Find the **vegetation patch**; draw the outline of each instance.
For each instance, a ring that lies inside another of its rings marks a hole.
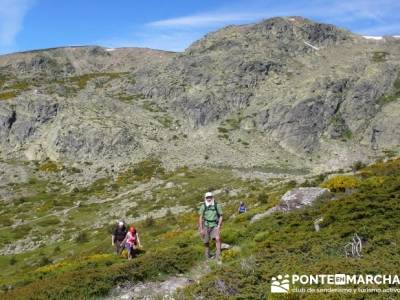
[[[86,88],[88,82],[96,78],[105,77],[110,81],[116,79],[117,79],[125,75],[130,74],[126,72],[117,72],[115,73],[92,73],[75,76],[68,78],[69,81],[77,85],[79,90]]]
[[[221,138],[229,139],[229,134],[231,131],[238,130],[240,127],[241,118],[229,118],[225,120],[220,124],[222,125],[217,128],[217,129],[220,134],[218,137]]]
[[[218,132],[222,133],[225,134],[223,133],[228,133],[229,131],[227,128],[223,127],[218,127]]]
[[[373,62],[378,63],[385,62],[387,59],[387,55],[388,57],[389,53],[384,51],[375,51],[374,53],[373,51],[372,60]]]
[[[371,178],[383,173],[392,175],[385,178],[381,185],[371,184],[366,179],[360,179],[360,184],[353,193],[344,196],[339,193],[335,196],[342,197],[332,201],[320,201],[311,207],[289,213],[277,213],[252,224],[242,221],[239,226],[245,229],[245,237],[240,240],[240,251],[235,255],[224,261],[223,265],[202,278],[198,283],[193,283],[177,294],[176,299],[196,298],[211,299],[301,299],[291,294],[285,297],[273,295],[270,291],[271,278],[277,274],[318,274],[322,272],[332,274],[342,273],[349,274],[388,274],[397,272],[398,267],[395,263],[400,256],[398,252],[393,250],[393,246],[400,241],[400,235],[397,230],[400,213],[400,167],[394,172],[394,167],[398,162],[392,161],[368,167]],[[344,246],[351,241],[355,232],[362,238],[363,245],[362,258],[345,257]],[[316,232],[313,227],[314,220],[322,216],[324,220],[321,224],[321,232]],[[324,294],[324,299],[339,299],[336,294]],[[363,299],[375,299],[377,294],[363,294]],[[358,294],[348,294],[345,299],[360,299]],[[231,225],[227,222],[224,230]]]
[[[6,83],[8,78],[9,78],[9,76],[5,74],[0,74],[0,88],[2,88],[2,86]]]
[[[353,176],[339,175],[333,177],[329,179],[321,185],[321,187],[328,188],[330,191],[335,192],[344,192],[347,190],[353,189],[359,186],[360,183],[358,179]]]
[[[240,121],[242,120],[235,118],[229,118],[231,119],[226,119],[225,122],[230,128],[232,130],[236,130],[240,128]]]
[[[47,218],[39,221],[38,220],[37,225],[44,227],[50,226],[54,226],[60,223],[60,219],[58,217],[54,216],[51,216]]]
[[[142,108],[151,112],[164,112],[165,110],[160,107],[157,103],[150,101],[147,100],[142,103]]]
[[[150,180],[153,176],[157,175],[162,176],[165,172],[164,168],[159,160],[154,160],[150,159],[148,160],[144,160],[138,163],[132,168],[120,173],[116,180],[116,182],[119,186],[124,185],[131,183],[135,181],[146,181]]]
[[[28,90],[30,86],[29,82],[25,81],[15,81],[12,83],[6,83],[5,79],[2,80],[0,76],[0,88],[4,90],[5,91],[0,92],[0,100],[8,100],[16,97],[24,91]]]
[[[48,161],[41,163],[38,168],[40,171],[47,172],[57,172],[61,170],[61,167],[60,167],[53,161],[48,160]]]
[[[393,84],[391,92],[388,94],[382,95],[378,100],[378,104],[383,105],[391,102],[396,100],[400,98],[400,70],[397,75],[396,79]]]
[[[130,72],[111,72],[109,73],[90,73],[74,76],[67,77],[59,79],[56,81],[64,90],[60,93],[64,96],[73,96],[81,90],[85,89],[87,85],[90,81],[95,79],[104,78],[104,81],[98,83],[102,86],[107,83],[113,80],[121,78],[130,78]],[[49,92],[54,92],[54,89],[50,89]]]
[[[157,161],[144,161],[135,165],[142,172],[132,173],[133,178],[141,178],[145,181],[154,176],[158,176],[173,183],[172,187],[151,189],[151,201],[135,195],[141,215],[149,213],[154,205],[171,206],[171,211],[162,218],[154,218],[135,223],[144,246],[132,262],[112,254],[113,249],[110,244],[110,225],[87,229],[80,225],[83,220],[94,220],[102,208],[118,202],[102,203],[98,205],[84,205],[74,210],[74,219],[62,225],[70,234],[70,239],[25,253],[0,257],[2,299],[93,299],[103,297],[118,284],[128,281],[133,283],[147,281],[162,280],[170,274],[178,274],[186,272],[203,259],[203,246],[196,229],[197,211],[206,190],[216,190],[217,201],[221,203],[225,220],[222,229],[222,239],[232,247],[222,253],[223,265],[210,264],[212,272],[177,293],[175,299],[273,299],[270,290],[271,277],[277,274],[318,274],[322,271],[331,274],[343,273],[350,274],[370,273],[379,274],[397,274],[400,255],[394,246],[400,243],[400,159],[393,159],[386,162],[382,161],[366,167],[360,166],[358,175],[335,181],[333,177],[324,183],[332,182],[334,200],[319,200],[312,206],[286,213],[276,213],[253,223],[249,222],[252,216],[274,206],[288,189],[298,186],[297,182],[271,184],[267,185],[257,180],[240,180],[224,169],[191,169],[184,167],[168,172],[157,172]],[[57,194],[62,202],[92,197],[110,186],[111,179],[105,178],[84,190],[65,195]],[[345,257],[344,246],[351,241],[356,232],[363,240],[362,258]],[[38,227],[26,225],[2,232],[0,237],[14,240],[31,235]],[[40,196],[27,197],[23,204],[16,206],[22,209],[41,199],[50,183],[34,180],[30,184]],[[186,205],[193,210],[177,215],[172,213],[174,205]],[[245,201],[249,212],[238,215],[237,211],[240,200]],[[325,179],[326,173],[310,178],[309,184],[318,184]],[[323,217],[319,233],[314,230],[314,220]],[[1,215],[6,219],[15,213],[10,205],[11,211]],[[334,294],[323,294],[328,299],[338,299]],[[44,198],[46,202],[54,198],[54,194]],[[348,186],[353,193],[342,193]],[[83,242],[77,242],[79,231]],[[349,295],[357,300],[359,295]],[[237,193],[229,193],[234,188]]]
[[[165,128],[171,128],[173,124],[173,120],[170,116],[166,115],[162,115],[164,116],[155,116],[155,119]]]
[[[14,91],[6,91],[8,92],[4,92],[0,93],[0,100],[8,100],[14,98],[18,95],[18,93]]]
[[[351,139],[353,135],[352,131],[351,130],[346,123],[341,113],[339,112],[338,112],[334,115],[333,115],[330,121],[331,125],[335,128],[335,133],[330,137],[335,138],[341,138],[342,141],[346,141]]]
[[[129,94],[121,93],[117,95],[117,99],[123,102],[127,103],[131,103],[138,100],[143,99],[144,99],[144,95],[142,94]]]

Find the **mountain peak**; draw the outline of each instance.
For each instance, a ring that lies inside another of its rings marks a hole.
[[[254,24],[230,26],[225,27],[217,31],[208,34],[203,38],[191,45],[187,50],[191,52],[227,49],[233,47],[248,48],[250,43],[256,43],[258,47],[268,47],[272,43],[276,46],[283,44],[288,45],[292,45],[297,48],[296,44],[304,45],[304,42],[314,44],[318,47],[353,41],[356,35],[347,30],[339,28],[333,25],[315,22],[311,20],[298,16],[292,16],[290,17],[273,17]]]

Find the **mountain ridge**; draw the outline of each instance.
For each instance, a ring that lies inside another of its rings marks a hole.
[[[399,254],[393,247],[399,244],[400,138],[400,39],[369,40],[338,28],[297,17],[269,19],[257,24],[228,27],[208,35],[180,54],[147,49],[109,49],[95,46],[57,49],[0,57],[0,254],[0,299],[68,299],[112,297],[155,298],[167,296],[161,286],[172,285],[179,277],[182,289],[170,296],[181,299],[273,298],[270,284],[276,274],[319,274],[323,268],[327,274],[396,274]],[[212,191],[223,210],[224,218],[221,235],[224,246],[221,264],[203,260],[204,250],[197,228],[198,212],[206,191]],[[110,236],[117,220],[122,220],[138,229],[143,247],[131,261],[113,253]],[[355,235],[362,241],[362,252],[350,253],[348,248]],[[237,214],[240,201],[246,202],[247,213]],[[375,300],[376,292],[361,297]],[[329,293],[327,297],[337,299],[340,295]],[[316,294],[298,296],[315,299]],[[196,273],[196,265],[206,272]],[[361,295],[348,293],[355,299]]]
[[[3,156],[10,158],[37,160],[49,159],[68,164],[87,160],[97,166],[116,165],[118,169],[149,156],[158,156],[168,168],[174,168],[183,165],[200,165],[242,167],[261,167],[267,162],[279,166],[317,170],[348,167],[357,160],[370,161],[388,151],[398,151],[399,137],[395,130],[398,111],[399,43],[396,39],[370,40],[331,25],[319,23],[299,17],[275,17],[255,24],[227,27],[208,34],[188,47],[184,52],[177,53],[141,48],[124,48],[111,51],[101,47],[71,47],[0,56],[0,128],[0,143]]]

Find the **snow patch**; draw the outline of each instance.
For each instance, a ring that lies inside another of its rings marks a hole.
[[[318,51],[319,49],[319,48],[305,41],[303,41],[304,43],[305,44],[310,47]]]
[[[113,48],[107,48],[106,51],[111,52],[111,51],[115,51],[117,49]]]
[[[377,40],[381,40],[384,38],[381,36],[363,36],[364,38],[369,39]]]

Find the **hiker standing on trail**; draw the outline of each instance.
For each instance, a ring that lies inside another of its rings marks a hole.
[[[205,255],[207,259],[210,258],[210,244],[209,246],[210,239],[215,239],[216,245],[216,254],[215,258],[219,261],[221,250],[221,243],[220,232],[223,218],[222,217],[222,211],[220,206],[215,200],[212,192],[206,192],[204,201],[199,210],[199,230],[205,246]]]
[[[131,258],[132,260],[134,248],[135,250],[137,246],[141,248],[141,245],[137,231],[133,225],[131,225],[123,241],[122,240],[122,245],[124,245],[128,252],[128,257],[129,261]]]
[[[124,244],[122,243],[126,237],[127,231],[126,227],[123,221],[119,221],[113,232],[112,237],[112,245],[116,247],[116,251],[117,255],[121,255],[122,252],[124,248]]]
[[[247,210],[247,209],[243,201],[242,202],[241,200],[240,205],[238,209],[238,213],[241,214],[246,212]]]

